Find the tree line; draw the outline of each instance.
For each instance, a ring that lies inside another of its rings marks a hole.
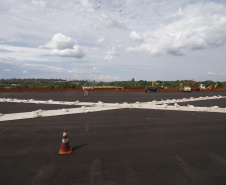
[[[53,79],[17,79],[13,78],[15,79],[0,79],[0,88],[24,89],[31,88],[35,88],[56,89],[64,89],[77,88],[81,88],[84,86],[88,86],[92,87],[99,86],[106,86],[130,88],[144,88],[148,86],[152,86],[156,87],[161,86],[169,88],[179,88],[181,83],[184,85],[190,85],[196,81],[192,80],[188,80],[166,81],[162,81],[158,80],[154,82],[150,81],[143,80],[135,81],[134,77],[132,80],[124,81],[120,81],[106,82],[100,81],[98,82],[94,80],[93,81],[89,80],[75,80]],[[203,84],[207,87],[209,86],[213,86],[217,83],[219,88],[226,88],[226,82],[222,82],[218,81],[216,82],[210,80],[198,82],[199,84]]]

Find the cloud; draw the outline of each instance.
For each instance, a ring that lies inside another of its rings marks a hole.
[[[111,75],[103,76],[105,75],[99,75],[101,76],[97,76],[95,79],[103,81],[104,80],[119,80],[119,77],[117,76],[109,76]]]
[[[107,61],[111,61],[113,58],[113,56],[111,55],[107,55],[103,58]]]
[[[86,76],[87,72],[86,70],[78,68],[74,68],[70,70],[68,70],[68,73],[73,75],[73,77],[77,78],[82,76],[82,77]]]
[[[76,68],[74,68],[67,71],[69,73],[73,74],[74,77],[81,77],[81,76],[85,79],[89,78],[88,79],[92,78],[91,76],[95,75],[100,73],[100,72],[97,67],[94,67],[90,69]]]
[[[117,76],[106,75],[100,74],[93,74],[92,76],[92,74],[88,77],[91,79],[97,80],[100,81],[110,81],[115,80],[113,81],[119,80],[119,77]]]
[[[70,70],[68,70],[68,73],[73,73],[77,75],[75,76],[79,75],[84,74],[87,76],[87,74],[93,74],[91,75],[95,74],[99,74],[100,72],[100,70],[96,67],[94,67],[88,70],[86,69],[77,68],[74,68]]]
[[[27,73],[27,70],[26,69],[22,71],[23,74]]]
[[[79,46],[74,45],[72,49],[65,49],[61,50],[57,49],[53,49],[51,52],[52,55],[57,55],[63,57],[69,57],[82,58],[84,57],[84,53],[83,52]]]
[[[97,43],[98,41],[98,43],[102,43],[104,40],[103,36],[102,38],[98,39]]]
[[[70,75],[73,75],[73,77],[83,79],[95,80],[99,80],[103,81],[104,80],[108,81],[115,80],[119,80],[119,77],[118,76],[114,76],[102,74],[104,73],[96,67],[93,67],[89,69],[75,68],[72,69],[67,71]]]
[[[0,73],[0,78],[43,78],[59,78],[59,76],[65,75],[66,70],[55,66],[50,66],[42,64],[25,64],[20,62],[10,61],[5,61],[0,59],[0,66],[4,67],[6,69],[10,69],[10,74],[9,71],[4,71]]]
[[[79,45],[75,44],[77,43],[69,37],[66,36],[60,33],[57,33],[59,34],[55,34],[52,38],[51,41],[46,44],[45,47],[50,48],[52,49],[51,54],[53,55],[57,55],[63,57],[70,57],[79,58],[83,58],[85,54],[84,54],[82,49],[81,49]],[[43,47],[42,45],[41,47]]]
[[[144,39],[141,34],[137,33],[136,31],[132,31],[129,36],[131,36],[129,37],[136,41],[143,42]]]
[[[51,48],[62,50],[64,49],[71,48],[75,45],[75,40],[74,42],[71,38],[64,35],[60,33],[56,34],[52,37],[52,40],[45,45],[46,47]]]
[[[10,72],[12,70],[8,69],[3,70],[6,72]]]
[[[214,75],[221,76],[226,76],[226,73],[222,72],[216,73],[212,72],[208,72],[208,75],[212,75],[216,76]]]
[[[79,69],[75,69],[71,70],[68,70],[68,73],[75,73],[79,72]]]
[[[104,59],[108,61],[113,60],[113,59],[115,56],[119,56],[119,54],[116,50],[116,47],[112,47],[111,50],[108,51],[107,54]]]
[[[222,76],[226,76],[226,73],[222,72],[220,72],[219,75]]]
[[[84,11],[85,10],[91,12],[95,11],[94,10],[92,7],[92,4],[88,1],[90,0],[81,0],[81,4],[83,5],[85,9],[81,8],[80,11]]]
[[[98,47],[94,47],[93,50],[95,51],[99,51],[102,50]]]
[[[215,75],[215,73],[213,72],[208,72],[209,75]]]
[[[99,73],[100,73],[100,72],[97,67],[93,67],[92,70],[92,72]]]
[[[1,53],[0,60],[0,61],[4,59],[12,61],[21,61],[25,62],[30,61],[45,61],[49,60],[47,56],[48,54],[49,56],[49,51],[45,49],[38,48],[24,47],[15,46],[3,45],[0,44],[0,50],[7,50],[8,52]],[[9,53],[11,54],[8,54]]]
[[[46,6],[46,2],[41,0],[32,0],[31,3],[36,6],[46,7],[44,6]]]
[[[126,51],[148,51],[152,55],[166,54],[177,55],[185,55],[188,50],[192,50],[203,49],[213,47],[217,47],[225,44],[226,40],[226,11],[225,13],[226,6],[212,2],[210,3],[198,3],[190,5],[184,9],[180,8],[176,14],[177,20],[165,26],[162,26],[155,30],[150,30],[142,33],[138,33],[135,31],[130,32],[130,38],[136,41],[143,42],[137,47],[128,47]]]
[[[104,14],[102,14],[100,18],[101,21],[105,23],[106,23],[107,27],[114,27],[120,29],[126,29],[126,25],[120,20],[118,20],[111,18],[111,17]]]

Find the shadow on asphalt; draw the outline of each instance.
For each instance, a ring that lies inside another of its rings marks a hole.
[[[73,147],[72,146],[72,151],[78,150],[78,149],[90,144],[91,143],[87,143],[82,145],[81,145]]]

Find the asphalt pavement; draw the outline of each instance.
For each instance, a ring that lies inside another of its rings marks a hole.
[[[27,185],[58,185],[62,184],[75,185],[189,185],[226,185],[226,114],[219,113],[181,111],[134,109],[119,109],[105,111],[47,117],[0,122],[0,183],[6,185],[16,185],[20,184]],[[0,93],[0,98],[12,98],[25,99],[66,101],[95,102],[101,101],[110,103],[123,102],[133,103],[137,101],[144,102],[155,100],[160,100],[219,95],[226,96],[226,92],[194,92],[190,93],[176,92],[147,93],[139,92],[90,92],[88,97],[84,97],[82,92],[65,92],[45,93]],[[59,105],[21,104],[0,102],[0,113],[7,113],[33,111],[39,108],[49,110],[69,107]],[[70,146],[74,149],[71,155],[59,155],[63,131],[65,128],[68,132]],[[213,106],[226,107],[226,99],[218,99],[185,103],[179,103],[185,105],[193,103],[197,106]]]

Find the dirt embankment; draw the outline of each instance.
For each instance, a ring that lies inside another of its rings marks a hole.
[[[0,89],[0,92],[81,92],[84,90],[81,88],[79,89]],[[88,89],[89,92],[118,92],[144,92],[145,88],[110,88],[97,88],[95,89]],[[174,88],[170,89],[160,89],[160,92],[178,92],[180,91],[179,88]],[[213,89],[211,90],[204,90],[207,92],[226,92],[226,89]],[[196,92],[200,92],[198,91],[193,91]]]

